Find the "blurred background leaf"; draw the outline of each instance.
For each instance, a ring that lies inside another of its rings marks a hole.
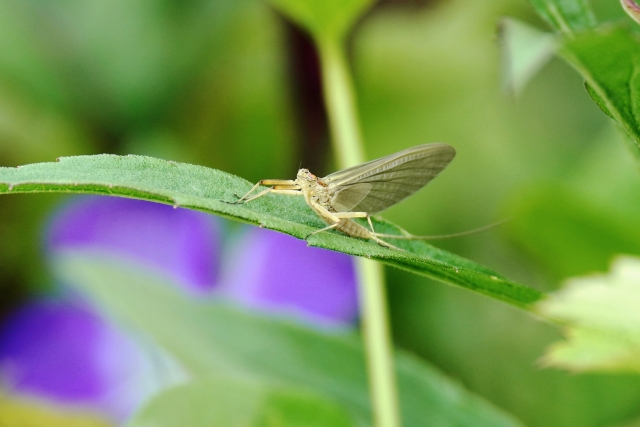
[[[640,112],[636,104],[637,94],[640,89],[640,82],[637,77],[640,65],[640,42],[634,34],[623,28],[610,28],[602,30],[581,34],[573,40],[567,40],[562,50],[562,54],[577,70],[584,78],[590,94],[597,104],[624,129],[635,143],[633,147],[637,155],[640,138],[640,123],[638,119]]]
[[[296,325],[289,321],[263,318],[216,303],[190,300],[162,283],[167,281],[147,270],[88,252],[80,253],[69,251],[54,259],[58,278],[89,293],[90,297],[117,319],[148,334],[180,361],[193,376],[200,378],[212,375],[236,375],[283,383],[314,390],[340,403],[360,425],[371,425],[364,352],[360,339],[350,334],[325,334]],[[397,352],[396,363],[403,419],[407,426],[426,424],[482,426],[515,426],[520,424],[488,403],[472,395],[435,369],[402,352]]]
[[[335,403],[302,389],[218,378],[193,382],[167,390],[157,397],[134,419],[128,425],[132,427],[156,425],[175,427],[187,425],[195,427],[235,427],[268,427],[272,426],[311,427],[327,426],[348,427],[355,425],[345,411]]]
[[[555,29],[563,33],[570,35],[575,32],[578,32],[595,26],[596,20],[591,6],[587,0],[530,0],[530,2],[536,9],[541,16]]]
[[[640,258],[625,256],[616,258],[609,273],[570,279],[562,289],[554,293],[537,306],[538,312],[565,325],[564,329],[565,341],[554,343],[547,351],[543,359],[543,363],[577,372],[588,371],[640,372],[639,358],[640,354],[640,317],[637,309],[640,297]]]

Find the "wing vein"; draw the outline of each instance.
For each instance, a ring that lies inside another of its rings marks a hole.
[[[439,174],[451,161],[455,155],[455,151],[451,145],[436,143],[417,146],[400,152],[334,173],[322,179],[329,186],[332,204],[338,212],[350,211],[365,212],[372,214],[379,212],[400,201],[419,190]]]

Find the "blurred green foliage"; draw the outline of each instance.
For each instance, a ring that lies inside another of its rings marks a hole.
[[[604,269],[612,256],[621,252],[640,254],[637,170],[627,144],[585,91],[579,75],[557,59],[540,71],[516,99],[501,92],[501,55],[495,39],[495,25],[506,14],[540,28],[547,28],[528,4],[515,0],[445,0],[410,5],[398,1],[376,5],[357,25],[349,40],[367,155],[372,159],[422,142],[443,141],[456,147],[459,155],[445,173],[419,194],[386,212],[385,216],[415,234],[440,234],[474,228],[510,216],[510,223],[484,234],[438,242],[439,246],[488,266],[510,278],[544,290],[554,289],[566,277]],[[302,151],[296,140],[296,89],[290,67],[292,31],[270,7],[260,1],[60,1],[56,2],[0,0],[0,165],[5,166],[52,160],[58,156],[110,152],[143,154],[215,167],[251,180],[293,177]],[[399,346],[416,353],[530,426],[596,426],[619,423],[638,416],[639,379],[633,376],[597,374],[577,376],[538,367],[537,360],[545,347],[559,336],[554,329],[498,302],[396,270],[388,271],[394,336]],[[0,300],[5,306],[15,302],[13,295],[47,285],[37,236],[58,196],[27,196],[4,198],[0,204]],[[616,2],[594,1],[595,19],[630,25]]]
[[[347,330],[343,333],[311,330],[286,318],[266,318],[243,312],[216,301],[196,300],[175,291],[176,287],[168,285],[166,279],[150,271],[96,252],[71,250],[57,257],[54,264],[57,276],[99,301],[106,312],[146,333],[173,355],[194,378],[193,386],[165,392],[142,412],[140,426],[146,419],[167,421],[166,412],[173,412],[168,427],[173,427],[175,418],[200,416],[199,407],[204,400],[216,400],[219,393],[233,391],[218,405],[210,405],[204,421],[214,419],[216,414],[232,417],[229,425],[263,425],[258,422],[269,410],[280,412],[284,409],[280,406],[268,408],[258,404],[267,397],[293,393],[303,387],[307,391],[299,394],[300,400],[284,399],[309,408],[310,418],[325,412],[338,421],[345,419],[344,413],[359,426],[371,426],[373,418],[364,359],[366,348],[359,337]],[[394,356],[403,420],[408,427],[419,425],[517,427],[520,423],[486,401],[470,393],[444,374],[402,351],[397,351]],[[244,414],[227,414],[230,404],[247,407]],[[188,401],[191,406],[172,411],[162,402],[173,402],[177,407]],[[193,395],[193,400],[181,396],[180,390]],[[249,384],[242,378],[250,378],[254,384]],[[327,420],[326,425],[335,425]]]

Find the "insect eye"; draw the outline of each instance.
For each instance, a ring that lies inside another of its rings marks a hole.
[[[313,179],[311,180],[315,180],[318,178],[315,175],[309,172],[307,174],[308,178]]]

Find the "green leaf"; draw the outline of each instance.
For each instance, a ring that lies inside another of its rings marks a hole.
[[[595,15],[589,6],[587,0],[529,0],[536,10],[547,22],[551,27],[566,35],[570,35],[587,29],[592,28],[596,25]]]
[[[592,99],[605,114],[611,118],[615,120],[615,118],[610,111],[609,111],[605,100],[601,98],[599,94],[587,83],[585,81],[585,88],[587,92]]]
[[[61,158],[57,163],[42,163],[13,168],[0,168],[0,194],[52,192],[101,194],[135,198],[208,212],[275,230],[300,238],[304,238],[325,225],[299,197],[271,194],[246,204],[238,205],[227,203],[238,199],[234,194],[244,195],[253,185],[242,179],[214,169],[141,156],[96,155]],[[331,231],[317,234],[309,238],[310,245],[373,259],[426,276],[464,287],[520,307],[525,307],[541,297],[540,292],[503,278],[491,270],[463,258],[418,241],[391,241],[406,251],[391,250],[372,243]],[[382,220],[375,220],[376,230],[383,233],[402,234],[401,228]]]
[[[311,393],[307,390],[293,387],[277,386],[265,383],[234,380],[227,378],[212,378],[204,380],[199,380],[167,390],[155,398],[129,423],[127,427],[145,427],[149,426],[166,427],[270,427],[321,427],[325,426],[348,427],[354,426],[347,412],[336,403],[324,397]]]
[[[196,378],[225,375],[234,375],[310,389],[340,403],[360,425],[371,425],[371,420],[364,351],[360,339],[350,334],[324,333],[281,319],[260,317],[236,310],[215,301],[196,300],[178,292],[174,284],[139,267],[88,253],[69,253],[56,259],[54,266],[60,281],[74,285],[105,307],[114,317],[148,334],[171,354]],[[435,369],[401,351],[397,351],[395,361],[399,385],[401,410],[405,426],[516,426],[520,424],[485,401],[470,393]]]
[[[267,0],[271,5],[311,33],[316,40],[331,40],[336,41],[342,39],[361,14],[372,4],[373,0]]]
[[[620,257],[613,263],[610,273],[573,279],[567,282],[566,286],[537,305],[537,309],[540,314],[565,325],[566,341],[557,343],[548,349],[543,360],[545,364],[560,367],[574,371],[622,371],[640,373],[640,294],[640,259],[633,257]]]
[[[560,51],[562,55],[581,75],[585,80],[590,94],[603,111],[621,125],[635,143],[637,152],[640,147],[640,106],[638,101],[640,97],[640,43],[636,36],[628,30],[620,27],[615,27],[581,33],[574,38],[566,40]]]

